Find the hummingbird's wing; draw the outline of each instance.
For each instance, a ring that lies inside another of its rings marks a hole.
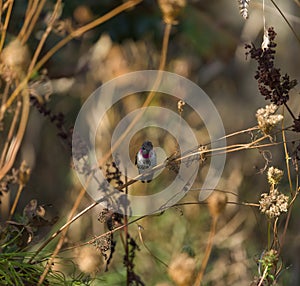
[[[138,153],[136,153],[135,158],[135,163],[133,164],[137,165],[137,157]]]
[[[156,153],[153,149],[150,153],[150,154],[149,158],[150,156],[151,167],[155,167],[157,164],[157,158]]]

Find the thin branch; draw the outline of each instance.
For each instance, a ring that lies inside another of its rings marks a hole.
[[[29,113],[30,107],[29,94],[28,92],[25,88],[22,93],[22,113],[19,125],[19,129],[18,130],[14,141],[12,142],[10,150],[11,152],[9,153],[4,166],[0,169],[0,180],[4,177],[11,168],[12,167],[21,144],[26,129]]]
[[[12,144],[14,143],[10,141],[14,138],[13,137],[17,124],[17,120],[18,121],[21,108],[22,104],[21,101],[18,101],[16,107],[14,111],[14,116],[10,126],[10,129],[6,138],[6,141],[2,150],[2,152],[0,162],[0,168],[2,168],[4,166],[6,157],[7,157],[7,153],[9,149],[10,143]]]
[[[6,16],[5,21],[3,27],[1,31],[0,48],[0,54],[3,48],[6,37],[6,34],[7,30],[11,15],[13,6],[14,0],[11,0],[6,3],[8,3],[8,7]]]
[[[40,0],[39,2],[39,6],[37,7],[35,12],[32,17],[31,21],[27,30],[24,35],[22,39],[22,43],[25,44],[30,36],[33,30],[42,10],[46,2],[46,0]],[[57,0],[56,7],[58,2],[62,2]]]
[[[274,0],[270,0],[275,7],[283,18],[289,27],[292,32],[299,43],[300,43],[300,37],[299,37],[294,29],[284,14],[275,2]]]
[[[68,229],[70,224],[66,227],[65,227],[59,240],[49,260],[48,261],[46,266],[41,276],[40,277],[38,284],[38,286],[43,284],[44,280],[45,280],[48,273],[50,271],[53,264],[53,261],[59,252],[64,242]],[[72,208],[68,217],[68,222],[71,221],[83,198],[86,192],[85,188],[82,188]]]

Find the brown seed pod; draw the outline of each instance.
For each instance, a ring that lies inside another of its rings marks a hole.
[[[0,73],[6,81],[10,81],[23,78],[26,73],[30,63],[31,59],[28,47],[26,45],[22,45],[18,39],[14,39],[4,48],[0,56]]]
[[[192,282],[196,266],[196,262],[195,258],[191,257],[186,253],[181,253],[174,257],[170,264],[169,263],[168,273],[170,277],[175,283],[178,286],[192,285]]]
[[[226,206],[228,199],[227,194],[222,192],[216,191],[214,191],[207,200],[209,210],[212,217],[216,217],[220,215],[224,210]]]
[[[26,185],[29,180],[31,171],[29,167],[27,165],[25,161],[24,160],[21,164],[19,171],[19,183],[24,186]]]

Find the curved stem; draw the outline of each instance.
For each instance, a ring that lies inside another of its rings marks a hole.
[[[14,2],[14,0],[8,1],[9,5],[8,6],[7,12],[4,24],[2,29],[1,30],[0,48],[0,52],[2,51],[6,37],[6,34],[11,15]]]
[[[62,230],[62,234],[50,258],[47,262],[47,264],[39,280],[37,286],[42,285],[42,284],[46,278],[47,275],[51,268],[53,264],[53,261],[59,252],[64,242],[70,224],[69,224]],[[68,222],[73,221],[73,215],[74,217],[76,211],[78,208],[81,201],[84,196],[86,191],[85,188],[82,188],[81,191],[74,204],[68,218]]]
[[[208,242],[205,252],[203,260],[198,274],[195,281],[194,286],[199,286],[201,285],[205,270],[206,270],[207,265],[211,252],[213,243],[213,239],[215,235],[216,230],[216,226],[218,218],[218,216],[213,216],[210,233],[209,235]]]
[[[11,219],[15,211],[16,207],[21,195],[23,188],[24,190],[24,185],[22,184],[20,184],[18,188],[17,194],[15,198],[14,202],[10,211],[9,220]]]
[[[289,22],[284,14],[275,2],[274,0],[270,0],[275,7],[283,18],[291,30],[298,42],[300,43],[300,38],[297,34],[293,27],[291,26],[290,22]]]
[[[4,177],[11,168],[12,167],[21,144],[26,128],[29,114],[30,106],[29,94],[27,90],[24,89],[22,93],[22,97],[23,101],[22,104],[22,113],[21,117],[18,131],[16,135],[16,137],[12,144],[11,151],[9,155],[7,160],[4,165],[0,170],[0,180]]]

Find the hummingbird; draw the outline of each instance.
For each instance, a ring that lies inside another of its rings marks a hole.
[[[140,174],[144,173],[149,168],[155,167],[157,163],[156,154],[153,148],[153,144],[149,141],[145,141],[142,145],[140,149],[137,153],[135,159],[135,163],[137,166],[139,173]],[[151,182],[151,181],[153,177],[153,173],[150,173],[142,177],[142,181],[144,184],[145,180],[147,183]]]

